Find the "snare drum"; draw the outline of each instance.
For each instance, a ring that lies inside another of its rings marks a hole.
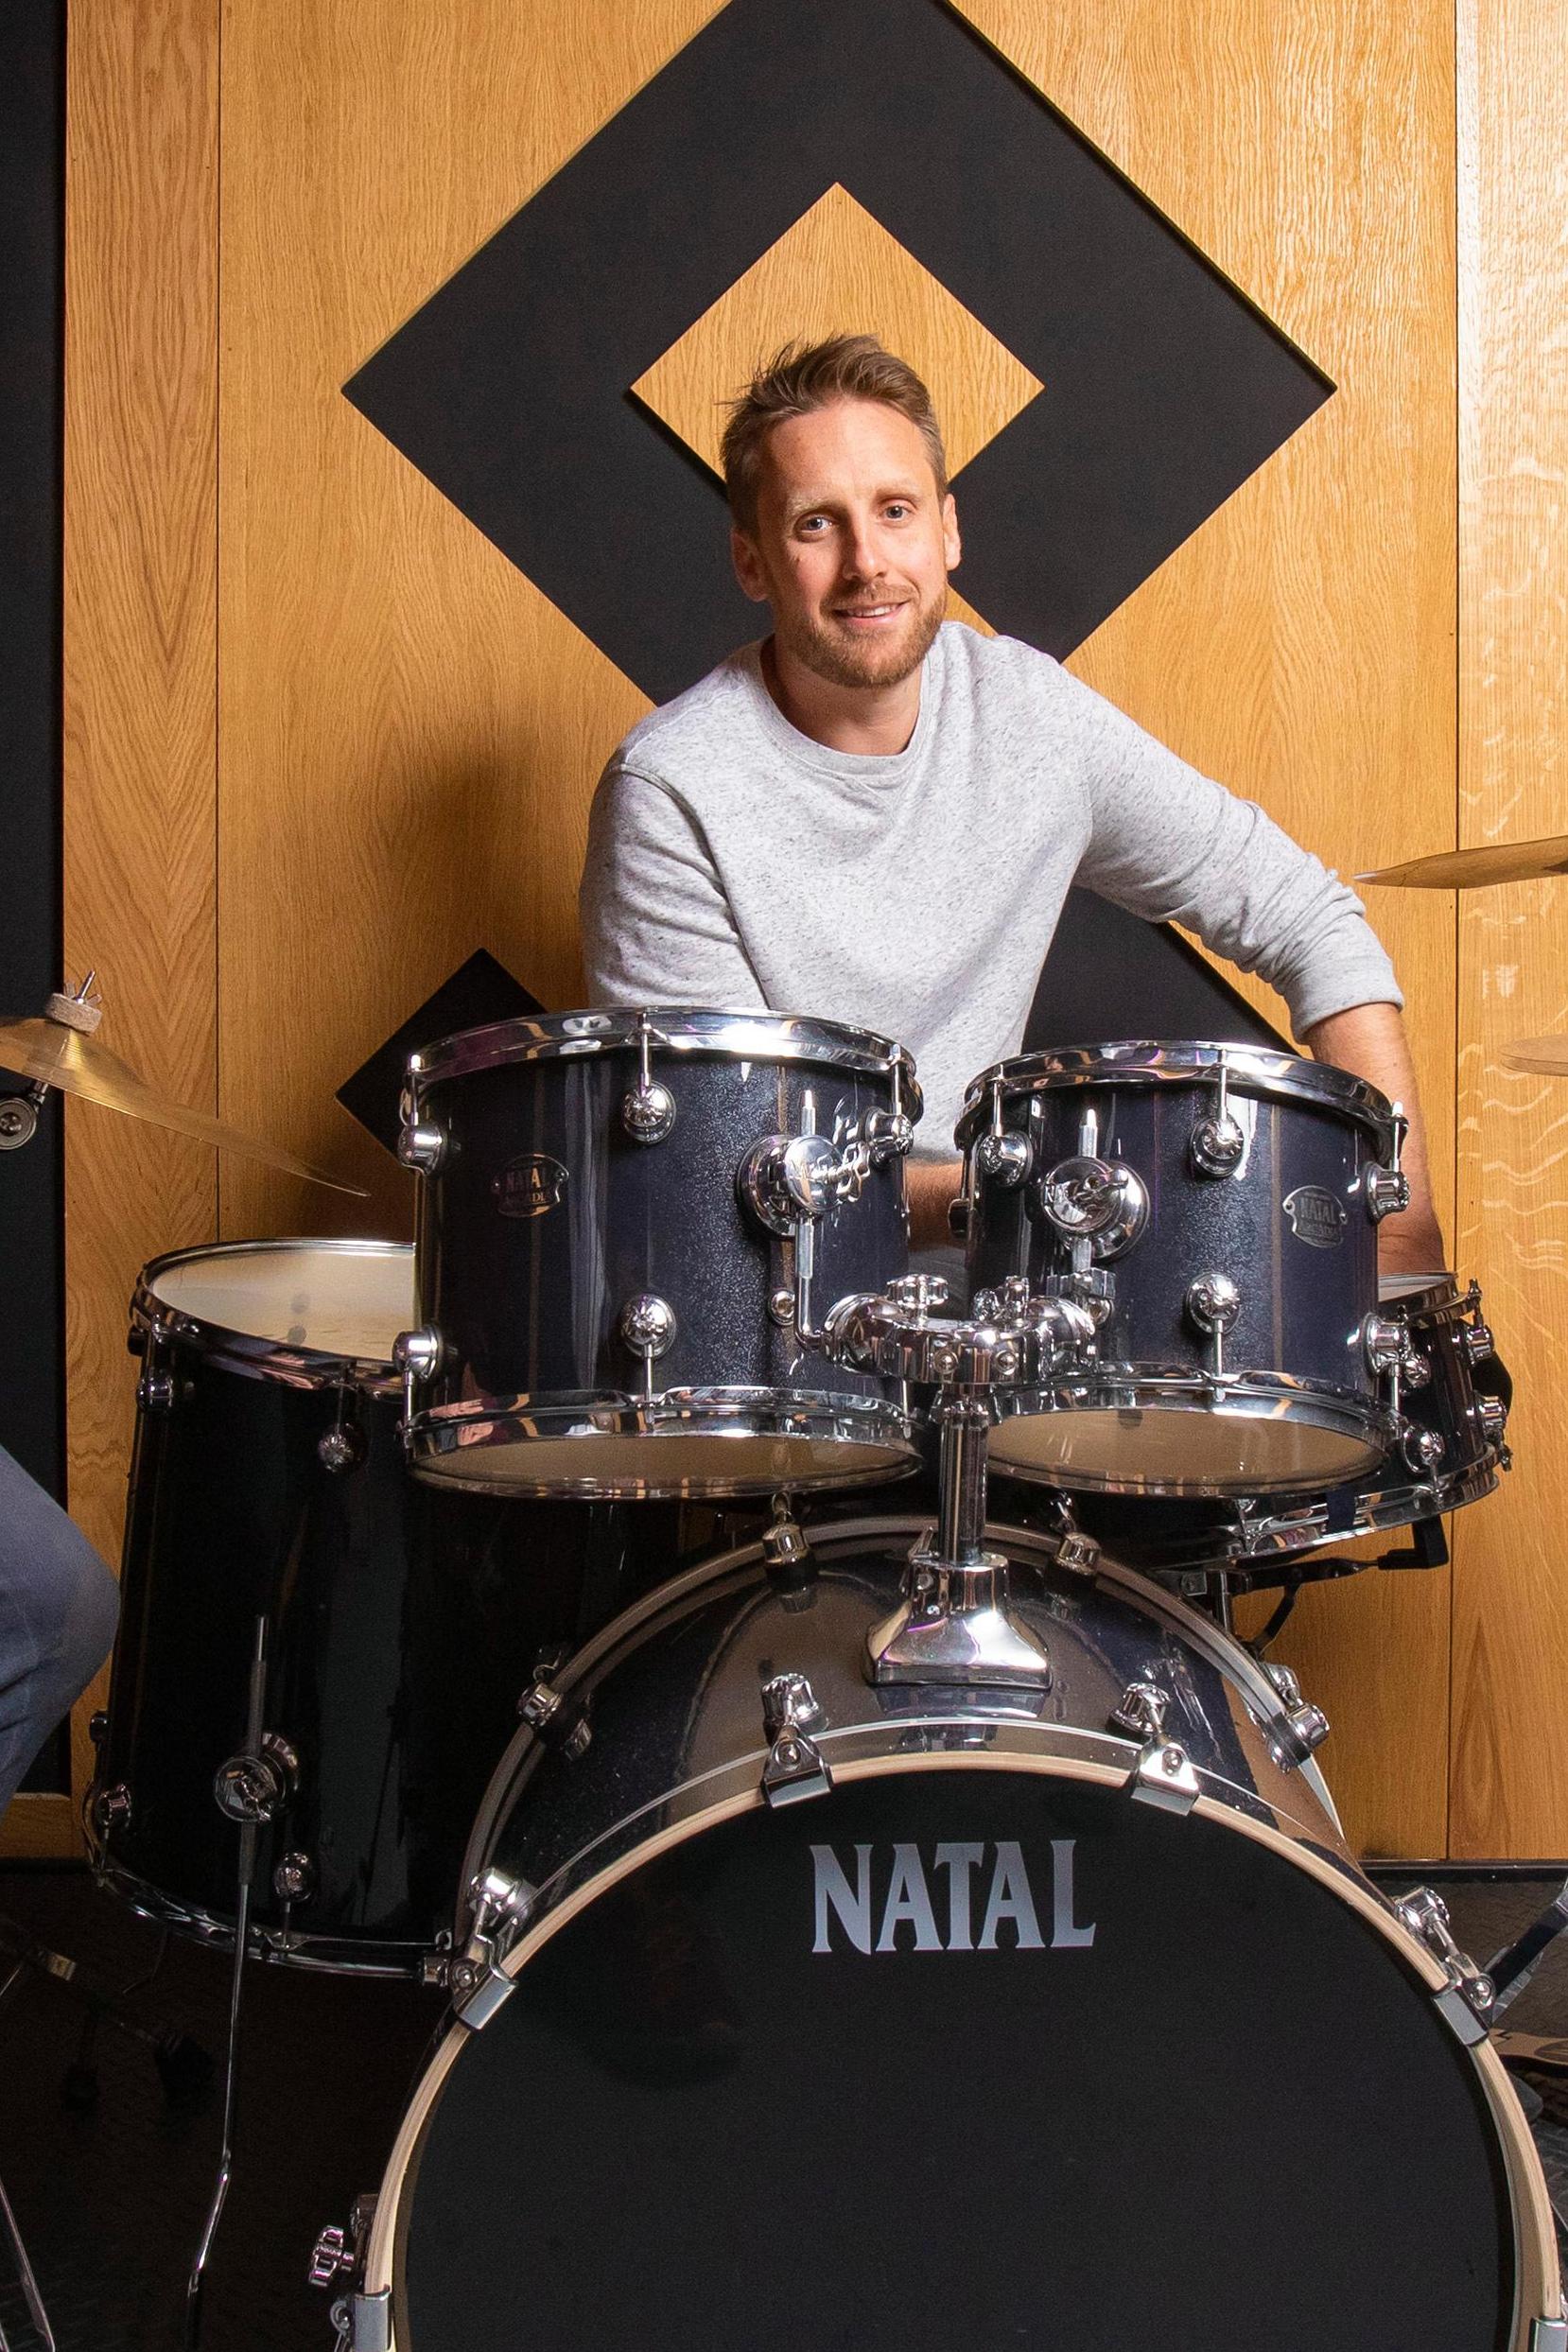
[[[124,1553],[120,1627],[88,1819],[98,1878],[147,1916],[222,1946],[235,1932],[239,1820],[248,1805],[259,1825],[249,1941],[253,1955],[292,1964],[367,1974],[414,1974],[445,1935],[472,1813],[543,1657],[553,1663],[639,1590],[643,1543],[665,1575],[680,1554],[675,1510],[502,1502],[422,1490],[405,1472],[392,1343],[412,1310],[412,1250],[382,1242],[313,1240],[248,1243],[185,1250],[154,1261],[137,1283],[130,1335],[143,1365]],[[252,1750],[248,1718],[259,1629],[263,1646],[260,1740]]]
[[[1128,1043],[1039,1054],[1000,1065],[970,1085],[956,1138],[967,1155],[969,1278],[976,1293],[1025,1277],[1031,1289],[1080,1298],[1100,1321],[1094,1363],[1052,1389],[1007,1396],[990,1451],[997,1468],[1076,1489],[1195,1496],[1323,1490],[1366,1478],[1400,1435],[1402,1329],[1378,1314],[1377,1224],[1405,1191],[1396,1164],[1402,1124],[1385,1097],[1352,1074],[1284,1054],[1223,1045]]]
[[[909,1410],[893,1386],[832,1364],[814,1342],[827,1309],[848,1292],[880,1291],[908,1265],[908,1224],[902,1167],[920,1103],[912,1062],[901,1047],[850,1028],[775,1014],[660,1010],[592,1012],[512,1020],[452,1037],[410,1060],[402,1156],[422,1173],[417,1263],[420,1326],[404,1339],[411,1464],[421,1478],[516,1495],[720,1496],[862,1483],[903,1474],[915,1461]]]

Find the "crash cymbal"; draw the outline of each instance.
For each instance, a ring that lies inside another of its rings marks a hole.
[[[1501,1059],[1507,1066],[1518,1071],[1556,1075],[1568,1075],[1568,1034],[1516,1039],[1503,1049]]]
[[[362,1198],[363,1189],[341,1181],[274,1144],[259,1140],[201,1111],[174,1103],[155,1091],[93,1036],[102,1010],[87,999],[91,977],[78,996],[52,995],[44,1017],[0,1020],[0,1071],[10,1071],[41,1088],[51,1088]]]
[[[1568,873],[1568,839],[1567,835],[1520,843],[1490,845],[1476,848],[1439,853],[1353,877],[1356,881],[1402,888],[1456,889],[1478,887]]]

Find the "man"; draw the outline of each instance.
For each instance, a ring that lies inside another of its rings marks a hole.
[[[584,958],[595,1002],[771,1007],[837,1019],[895,1037],[915,1052],[927,1100],[909,1183],[915,1244],[939,1244],[959,1175],[950,1136],[967,1080],[1019,1048],[1039,970],[1068,888],[1076,880],[1149,920],[1175,919],[1281,991],[1306,1047],[1397,1097],[1411,1115],[1411,1210],[1381,1228],[1384,1266],[1426,1270],[1443,1264],[1394,971],[1353,895],[1255,807],[1203,777],[1042,653],[944,621],[948,579],[962,550],[939,430],[924,384],[873,338],[856,335],[782,351],[733,405],[723,448],[736,571],[748,596],[770,606],[774,629],[634,729],[611,758],[595,800],[582,895]]]

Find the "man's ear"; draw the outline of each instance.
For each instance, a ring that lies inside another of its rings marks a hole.
[[[946,567],[950,573],[958,566],[962,556],[962,543],[959,530],[954,497],[950,492],[944,498],[942,514]]]
[[[755,544],[737,526],[731,530],[730,544],[733,566],[740,584],[746,596],[756,602],[767,602],[768,591],[764,571]]]

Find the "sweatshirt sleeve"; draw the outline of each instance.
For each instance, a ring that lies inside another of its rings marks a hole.
[[[1268,982],[1286,999],[1298,1037],[1328,1016],[1365,1002],[1404,1003],[1392,966],[1353,892],[1255,805],[1201,775],[1065,671],[1084,744],[1084,781],[1089,803],[1090,836],[1076,880],[1150,921],[1174,921],[1194,932],[1211,950]]]
[[[583,951],[590,1000],[595,1004],[694,1004],[746,1009],[765,1002],[701,828],[679,798],[665,786],[623,767],[617,758],[606,769],[593,801],[580,901]]]

